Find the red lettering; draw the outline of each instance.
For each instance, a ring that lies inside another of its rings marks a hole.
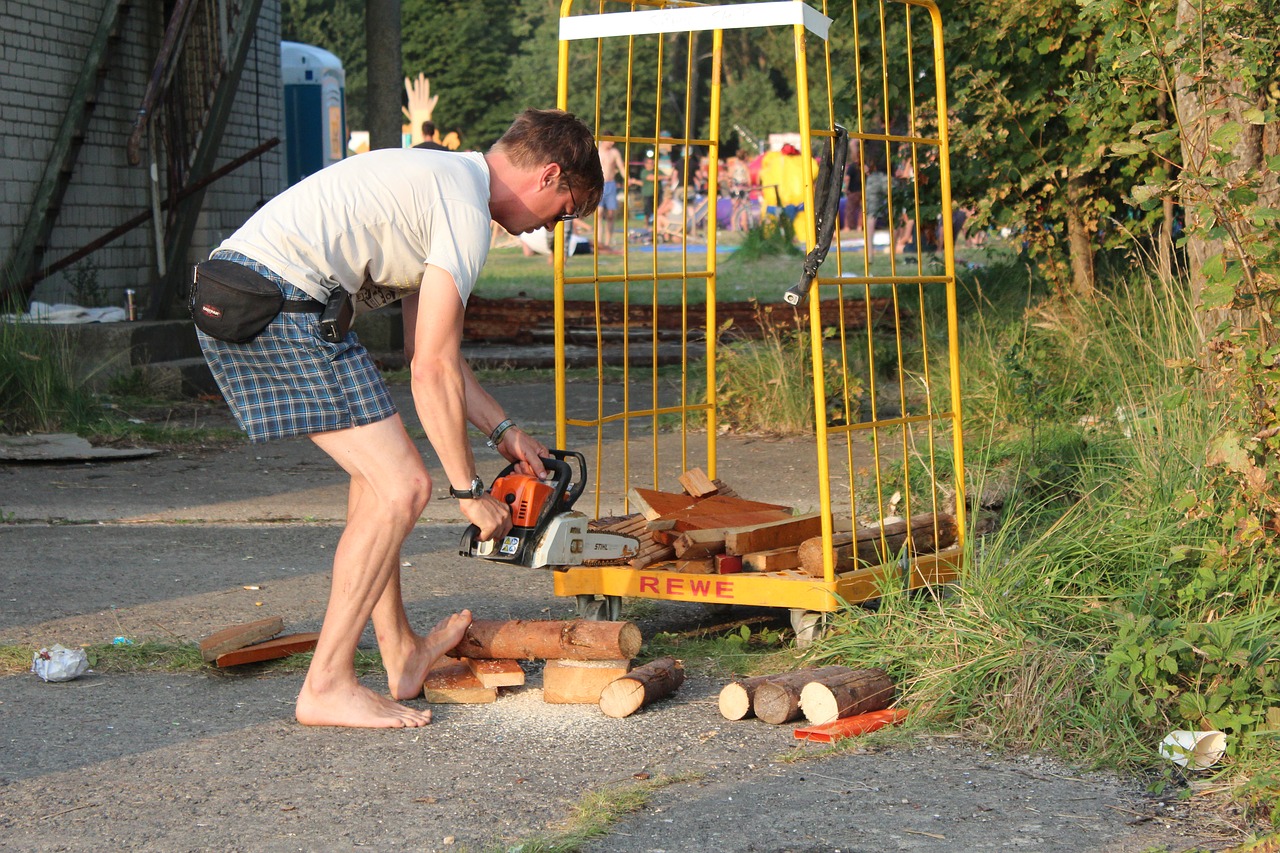
[[[647,592],[658,593],[658,578],[655,576],[642,576],[640,578],[640,592]]]
[[[733,592],[733,582],[729,581],[718,581],[715,585],[715,593],[716,597],[725,598],[732,598]]]
[[[675,578],[668,578],[666,582],[666,593],[669,595],[677,594],[683,591],[684,583],[683,579]]]
[[[692,593],[700,595],[706,595],[710,593],[711,587],[711,581],[707,579],[701,580],[690,580],[690,588]]]

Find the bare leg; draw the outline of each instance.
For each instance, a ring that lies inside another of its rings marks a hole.
[[[347,524],[335,553],[330,598],[315,653],[296,706],[296,717],[302,724],[363,727],[416,727],[430,723],[430,712],[406,707],[359,684],[354,668],[354,651],[366,624],[399,566],[400,547],[424,508],[431,484],[417,451],[406,434],[398,415],[372,425],[311,436],[314,442],[340,464],[353,478]]]

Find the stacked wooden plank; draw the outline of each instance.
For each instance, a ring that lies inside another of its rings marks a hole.
[[[314,650],[319,637],[318,633],[297,633],[279,636],[284,628],[283,618],[276,616],[224,628],[202,639],[199,645],[202,659],[219,667],[228,667],[283,658],[293,654]]]
[[[823,577],[822,517],[816,513],[795,515],[790,507],[742,499],[721,481],[709,479],[701,469],[692,469],[680,477],[683,493],[636,488],[629,492],[630,503],[640,510],[633,515],[596,521],[591,527],[632,536],[640,541],[639,551],[628,563],[633,568],[704,574],[726,574],[739,571],[784,573],[812,577]],[[958,532],[953,516],[928,513],[848,530],[839,530],[832,536],[836,572],[891,562],[909,541],[911,554],[935,553],[954,544]]]

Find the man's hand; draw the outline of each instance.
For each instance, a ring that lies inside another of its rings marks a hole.
[[[550,457],[550,451],[544,444],[526,433],[518,427],[513,426],[505,432],[497,448],[503,457],[509,461],[517,464],[517,471],[523,474],[536,476],[540,479],[545,479],[547,473],[541,459]]]
[[[512,523],[510,508],[504,503],[487,493],[478,498],[459,500],[459,505],[464,516],[479,529],[478,541],[486,541],[502,537],[511,529]]]

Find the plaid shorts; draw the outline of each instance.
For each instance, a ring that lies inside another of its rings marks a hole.
[[[379,422],[398,412],[378,368],[353,332],[340,343],[330,343],[321,338],[318,313],[280,313],[257,337],[242,345],[216,340],[197,330],[201,348],[220,389],[236,419],[252,442],[337,430]],[[243,264],[278,284],[287,299],[313,298],[262,265],[237,252],[219,251],[213,257]]]

